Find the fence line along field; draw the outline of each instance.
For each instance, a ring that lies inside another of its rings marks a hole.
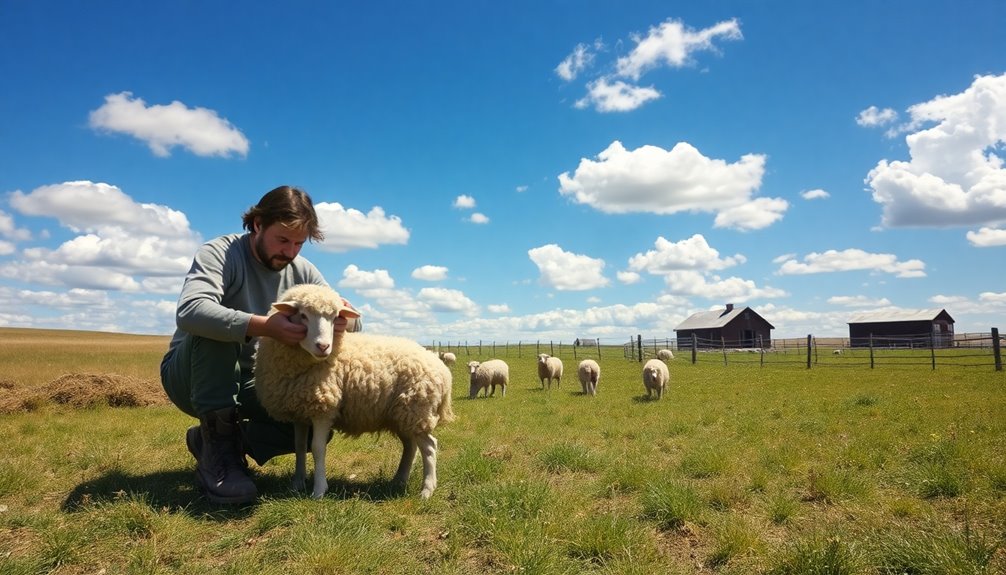
[[[194,420],[164,402],[133,408],[37,400],[0,416],[0,573],[425,573],[785,574],[1006,573],[1006,376],[989,365],[966,369],[909,364],[886,368],[798,369],[785,365],[695,362],[676,350],[663,399],[647,399],[639,361],[625,358],[621,345],[592,348],[602,371],[596,397],[583,394],[575,370],[585,351],[568,345],[539,351],[559,356],[566,366],[559,388],[543,389],[537,376],[536,349],[486,348],[459,357],[453,369],[455,422],[437,429],[439,486],[430,501],[418,500],[419,472],[402,493],[390,484],[401,448],[395,436],[334,437],[328,450],[329,494],[319,501],[288,489],[294,466],[292,454],[252,468],[262,497],[256,504],[233,508],[210,505],[194,489],[193,462],[182,437]],[[168,338],[0,329],[0,401],[67,376],[94,376],[94,387],[121,380],[159,393],[158,365]],[[510,383],[505,397],[468,399],[467,361],[495,356],[510,364]]]

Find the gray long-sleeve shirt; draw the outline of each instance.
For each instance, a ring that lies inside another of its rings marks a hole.
[[[169,346],[169,353],[186,338],[194,335],[221,341],[243,343],[239,363],[244,374],[251,374],[256,341],[245,334],[252,315],[267,315],[271,306],[286,289],[300,283],[328,285],[319,270],[305,258],[298,256],[281,271],[273,271],[254,258],[249,234],[230,234],[208,241],[200,247],[186,276],[178,302],[176,317],[176,331]]]

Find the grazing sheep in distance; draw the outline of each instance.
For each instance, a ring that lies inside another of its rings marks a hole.
[[[485,390],[484,396],[494,396],[497,385],[501,388],[501,396],[505,397],[507,387],[509,380],[509,367],[505,361],[498,359],[492,359],[484,362],[470,361],[468,365],[470,372],[470,399],[476,398],[480,389]]]
[[[833,351],[833,355],[842,355],[843,353],[843,349],[834,349]]]
[[[313,498],[322,498],[328,489],[325,468],[325,458],[329,432],[332,428],[354,438],[364,433],[390,431],[402,441],[403,451],[393,482],[405,487],[418,449],[421,454],[424,474],[420,498],[428,499],[437,486],[436,463],[437,441],[432,434],[438,424],[452,421],[452,373],[436,356],[414,341],[399,337],[354,333],[335,333],[332,322],[337,316],[352,317],[357,313],[346,307],[338,293],[328,287],[302,283],[287,290],[273,306],[274,312],[290,314],[291,320],[307,326],[307,334],[298,346],[288,346],[268,337],[260,338],[255,360],[255,388],[261,404],[273,418],[294,423],[296,461],[293,488],[303,489],[305,485],[308,425],[312,426],[313,436],[311,447],[314,463]]]
[[[456,357],[454,353],[450,352],[439,352],[439,357],[443,362],[443,363],[449,367],[453,367],[456,362]]]
[[[600,376],[600,368],[598,363],[592,359],[583,359],[578,366],[578,375],[582,388],[584,394],[596,395],[596,389]]]
[[[546,380],[548,381],[548,388],[551,389],[552,380],[555,379],[557,388],[560,386],[563,369],[563,363],[559,358],[551,356],[547,354],[542,353],[538,355],[537,370],[538,376],[541,381],[542,388],[544,389]]]
[[[657,351],[656,356],[658,359],[666,361],[669,360],[673,360],[674,356],[672,351],[668,349],[661,349]]]
[[[656,399],[661,399],[665,388],[669,381],[669,371],[666,364],[662,361],[657,359],[650,359],[644,365],[642,375],[644,386],[647,392],[647,397],[652,397],[653,393],[656,392]]]

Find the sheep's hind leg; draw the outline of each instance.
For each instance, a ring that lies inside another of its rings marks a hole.
[[[417,438],[422,457],[424,476],[422,490],[420,494],[421,499],[428,499],[436,488],[437,484],[437,470],[436,472],[438,442],[431,434],[427,433],[421,435]]]
[[[304,491],[306,483],[306,457],[307,445],[308,425],[301,423],[294,423],[294,430],[295,466],[295,470],[291,485],[292,489],[299,491]]]
[[[403,445],[403,451],[399,466],[393,479],[393,484],[400,485],[404,488],[407,483],[418,448],[416,438],[403,433],[398,435]]]
[[[311,444],[314,463],[314,472],[312,498],[318,499],[323,498],[328,489],[328,484],[326,476],[325,462],[328,436],[332,426],[330,422],[316,419],[313,423],[313,435]]]

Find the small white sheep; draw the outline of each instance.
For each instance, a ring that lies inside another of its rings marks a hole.
[[[592,359],[583,359],[578,366],[578,376],[584,394],[596,395],[596,388],[600,378],[600,368],[598,363]]]
[[[494,396],[497,386],[501,387],[501,396],[505,397],[507,386],[509,382],[509,367],[505,361],[498,359],[492,359],[484,362],[471,361],[467,364],[470,372],[470,389],[469,396],[472,400],[477,397],[480,390],[485,390],[484,396]]]
[[[443,363],[449,367],[453,367],[456,362],[456,355],[451,352],[439,352],[439,357],[443,362]]]
[[[842,355],[843,353],[843,349],[834,349],[833,351],[833,355]]]
[[[552,380],[555,379],[557,388],[560,386],[563,370],[563,363],[559,358],[551,356],[542,352],[538,357],[537,368],[537,372],[543,389],[545,388],[547,379],[549,389],[551,388]]]
[[[333,320],[338,316],[349,317],[357,314],[345,306],[341,297],[329,287],[304,284],[288,289],[273,307],[275,312],[287,314],[307,327],[307,334],[298,346],[287,346],[271,338],[260,338],[256,355],[255,372],[256,392],[262,405],[274,419],[295,423],[295,459],[294,489],[303,489],[305,485],[308,424],[312,426],[313,436],[311,447],[314,464],[313,498],[323,497],[328,488],[325,470],[325,459],[329,430],[334,429],[353,437],[370,432],[391,431],[402,441],[403,453],[393,481],[403,487],[407,482],[417,451],[421,452],[424,476],[420,498],[428,499],[437,486],[436,466],[437,442],[432,433],[439,423],[446,423],[454,419],[451,403],[452,379],[450,370],[434,355],[417,343],[405,338],[357,333],[334,333]]]
[[[674,356],[672,351],[668,349],[661,349],[657,351],[656,356],[658,359],[666,361],[669,360],[673,360]]]
[[[642,375],[643,383],[647,393],[647,397],[652,397],[653,393],[656,392],[656,399],[660,400],[667,384],[668,384],[670,375],[666,364],[662,361],[658,359],[650,359],[644,365]]]

